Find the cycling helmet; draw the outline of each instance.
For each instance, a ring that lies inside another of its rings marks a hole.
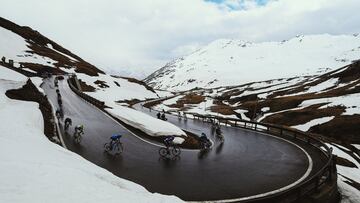
[[[119,139],[123,136],[120,134],[113,134],[111,137],[112,140]]]

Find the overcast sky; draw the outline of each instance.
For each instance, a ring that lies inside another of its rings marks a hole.
[[[212,41],[221,38],[234,38],[257,42],[262,41],[276,41],[291,38],[299,34],[351,34],[360,32],[360,0],[129,0],[9,0],[1,0],[0,15],[21,25],[27,25],[67,48],[84,59],[104,70],[114,73],[131,74],[140,78],[163,66],[167,62],[177,57],[183,56]]]

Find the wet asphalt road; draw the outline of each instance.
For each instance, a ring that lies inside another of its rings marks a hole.
[[[68,149],[78,154],[97,165],[106,169],[118,176],[140,184],[150,191],[171,195],[175,195],[185,200],[209,200],[230,199],[251,196],[279,189],[296,181],[304,175],[309,165],[308,159],[303,151],[289,142],[255,132],[236,128],[222,128],[226,141],[222,146],[215,141],[214,148],[208,153],[201,156],[197,150],[182,150],[180,159],[174,160],[168,160],[160,159],[158,152],[159,147],[146,143],[133,135],[126,129],[99,110],[86,102],[73,93],[65,80],[59,82],[59,88],[62,98],[65,116],[64,118],[69,117],[73,120],[73,125],[68,134],[64,134],[63,138]],[[104,153],[103,146],[114,132],[123,134],[122,140],[124,147],[124,151],[122,155],[116,157]],[[211,129],[207,123],[188,119],[187,123],[174,117],[169,119],[172,123],[182,122],[181,127],[193,132],[210,134]],[[72,137],[73,127],[78,124],[85,124],[85,134],[80,145],[74,144]],[[53,84],[53,80],[46,79],[43,88],[51,101],[57,107],[57,96]]]

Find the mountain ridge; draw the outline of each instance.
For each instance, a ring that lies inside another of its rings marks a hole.
[[[171,61],[164,66],[147,77],[143,80],[155,89],[167,89],[173,91],[183,91],[198,87],[203,88],[207,87],[212,88],[222,86],[230,86],[270,79],[293,77],[303,75],[317,74],[344,66],[351,63],[352,61],[360,58],[360,39],[359,35],[334,35],[324,34],[322,35],[310,35],[306,36],[300,35],[288,40],[284,40],[280,42],[265,42],[255,43],[242,40],[226,39],[222,39],[216,40],[204,47],[186,56],[175,59]]]

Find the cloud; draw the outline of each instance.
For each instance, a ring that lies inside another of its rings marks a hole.
[[[232,10],[248,10],[257,8],[265,5],[275,0],[206,0],[204,1],[211,2],[217,4],[218,4],[219,8],[231,11]]]
[[[36,0],[2,0],[0,11],[2,16],[22,25],[30,26],[92,63],[105,70],[135,76],[142,78],[175,57],[190,53],[199,47],[219,38],[237,38],[252,41],[262,41],[287,39],[299,34],[318,34],[322,33],[339,34],[351,34],[360,31],[358,24],[360,20],[360,15],[358,11],[360,7],[358,0],[304,0],[300,1],[288,0],[279,0],[260,3],[248,0],[225,0],[226,4],[235,6],[242,2],[243,9],[225,9],[221,5],[201,0],[134,0],[130,1],[110,0],[105,1],[95,0],[54,0],[50,1]]]

